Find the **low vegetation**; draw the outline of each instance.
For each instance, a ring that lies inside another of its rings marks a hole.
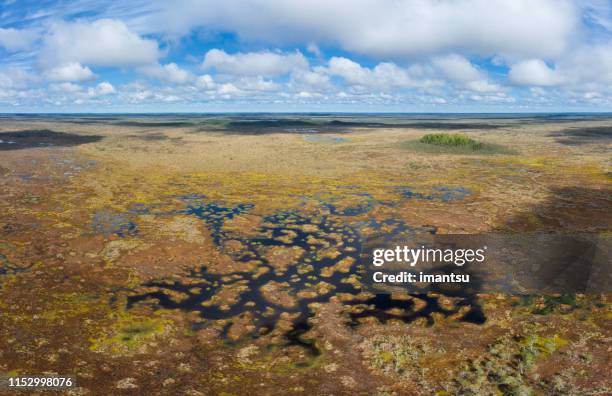
[[[457,133],[452,134],[442,133],[426,134],[418,140],[404,143],[405,148],[428,153],[455,154],[513,154],[513,151],[502,146],[488,143],[479,142],[463,134]]]
[[[454,134],[437,133],[433,134],[428,134],[423,136],[419,141],[423,143],[439,145],[448,146],[463,146],[468,145],[472,146],[476,149],[481,147],[483,144],[477,142],[463,134]]]

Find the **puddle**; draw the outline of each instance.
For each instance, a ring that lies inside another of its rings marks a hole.
[[[30,269],[33,265],[33,263],[29,263],[24,265],[16,265],[10,262],[6,254],[0,252],[0,276],[5,275],[11,275],[26,271]],[[9,250],[13,250],[10,244],[0,243],[0,248],[6,249],[5,251]]]
[[[367,192],[353,192],[355,193],[350,193],[341,197],[328,199],[317,198],[321,206],[327,210],[331,215],[340,216],[358,216],[367,213],[374,208],[375,204],[379,203]],[[345,199],[349,199],[352,201],[357,201],[357,204],[347,205],[339,205],[338,203]]]
[[[347,142],[350,140],[346,138],[327,135],[304,135],[303,138],[305,141],[315,143],[322,143],[335,144],[340,143]]]
[[[403,198],[436,201],[442,201],[446,202],[464,199],[472,193],[469,189],[462,187],[450,187],[444,186],[434,187],[431,193],[425,194],[427,193],[415,192],[411,187],[403,186],[398,186],[393,188]]]
[[[297,133],[301,134],[306,133],[319,133],[320,131],[314,128],[290,128],[286,129],[286,132],[291,133]]]
[[[187,208],[183,213],[190,215],[194,215],[200,219],[205,221],[211,232],[215,244],[219,245],[224,237],[222,229],[225,222],[253,208],[253,204],[239,204],[235,206],[223,206],[217,203],[203,201],[204,196],[183,196],[182,199],[188,203]]]

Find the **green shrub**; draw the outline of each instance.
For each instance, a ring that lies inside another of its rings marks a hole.
[[[423,136],[419,141],[422,143],[438,145],[447,146],[469,146],[467,145],[475,146],[477,145],[482,146],[482,143],[477,142],[463,134],[452,134],[437,133],[433,134],[428,134]]]
[[[425,135],[417,140],[405,142],[402,147],[417,151],[434,154],[514,154],[516,153],[512,150],[499,145],[479,142],[470,138],[466,135],[457,133],[453,134],[439,133]]]

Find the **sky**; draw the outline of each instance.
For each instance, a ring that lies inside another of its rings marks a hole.
[[[612,0],[309,0],[248,0],[102,1],[0,0],[0,112],[406,112],[612,112]]]

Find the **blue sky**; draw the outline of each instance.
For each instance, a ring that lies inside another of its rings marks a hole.
[[[425,112],[523,112],[612,111],[612,2],[608,0],[575,1],[565,0],[334,0],[286,1],[282,0],[166,1],[0,1],[0,112],[138,112],[309,111]]]

